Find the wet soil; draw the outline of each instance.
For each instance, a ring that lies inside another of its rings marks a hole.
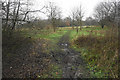
[[[56,60],[59,65],[60,63],[63,72],[63,76],[61,77],[66,78],[90,78],[90,74],[89,71],[86,66],[87,66],[86,63],[81,56],[81,54],[80,53],[73,50],[74,49],[69,48],[70,46],[69,40],[69,36],[70,32],[68,32],[63,36],[62,36],[58,43],[60,51],[57,53],[56,54],[54,57],[56,57]]]
[[[87,66],[85,61],[84,60],[81,56],[81,53],[77,52],[74,50],[70,48],[69,37],[70,32],[69,30],[66,34],[61,37],[59,41],[56,45],[57,45],[56,49],[54,51],[50,51],[50,52],[51,53],[47,54],[42,51],[42,44],[40,44],[46,42],[36,41],[34,45],[29,43],[27,44],[23,47],[22,48],[15,51],[14,51],[8,55],[8,52],[3,51],[3,57],[2,55],[3,63],[3,70],[2,74],[3,78],[35,78],[39,77],[36,75],[43,75],[43,72],[48,69],[48,66],[53,63],[56,63],[54,64],[59,65],[62,71],[62,78],[90,78],[90,74],[88,69],[85,67]],[[7,50],[9,48],[5,46],[3,50]],[[10,47],[12,47],[11,45]]]

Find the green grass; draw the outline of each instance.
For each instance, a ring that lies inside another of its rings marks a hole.
[[[32,29],[34,30],[30,29],[26,29],[28,30],[24,29],[22,30],[21,33],[23,35],[26,37],[30,37],[34,39],[34,40],[38,39],[42,39],[47,42],[46,43],[45,45],[47,46],[45,46],[46,50],[45,48],[46,51],[44,52],[49,53],[51,51],[56,51],[58,48],[57,49],[58,45],[56,45],[59,41],[59,40],[65,33],[69,31],[68,29],[63,28],[61,29],[57,29],[56,32],[53,32],[53,29],[45,30],[46,29],[42,30],[40,30]]]
[[[108,28],[106,27],[103,30],[101,27],[91,27],[91,28],[83,28],[82,30],[79,30],[79,32],[77,34],[76,29],[72,30],[70,34],[70,40],[72,41],[72,39],[76,39],[78,36],[86,36],[92,33],[93,35],[95,35],[95,36],[104,36],[105,35],[98,32],[97,31],[105,31],[105,30],[108,30]],[[96,31],[96,32],[95,32]]]
[[[29,36],[35,39],[36,39],[40,38],[49,40],[56,43],[58,42],[59,38],[63,36],[68,30],[56,30],[56,32],[53,32],[51,28],[50,30],[39,30],[41,31],[37,30],[23,30],[22,33],[24,35],[27,37],[29,37]]]

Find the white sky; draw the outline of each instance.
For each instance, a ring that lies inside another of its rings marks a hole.
[[[85,13],[84,21],[86,17],[92,16],[93,12],[94,12],[94,8],[96,7],[98,3],[104,1],[109,1],[107,0],[31,0],[35,3],[32,4],[34,4],[33,8],[36,9],[41,9],[43,5],[44,6],[47,2],[52,1],[50,2],[55,2],[55,4],[61,8],[62,12],[63,18],[68,17],[70,15],[71,9],[73,9],[75,7],[79,6],[81,4],[84,9]],[[42,14],[38,13],[36,13],[36,17],[37,16],[43,19],[46,19],[46,16]]]

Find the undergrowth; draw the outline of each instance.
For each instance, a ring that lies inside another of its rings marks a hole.
[[[90,35],[81,35],[76,38],[73,43],[74,47],[75,48],[79,51],[80,51],[82,56],[83,56],[88,63],[88,67],[91,71],[92,74],[96,77],[102,78],[104,77],[109,78],[107,77],[112,78],[118,78],[118,35],[117,30],[119,29],[115,28],[110,28],[107,30],[102,31],[104,30],[99,31],[101,30],[96,31],[98,30],[93,30],[88,34]],[[94,34],[99,34],[103,36],[96,35]]]
[[[57,50],[57,46],[56,44],[59,40],[59,38],[67,32],[67,30],[63,30],[63,31],[58,30],[55,32],[54,32],[50,30],[39,30],[33,29],[35,30],[29,29],[23,29],[21,30],[7,31],[3,31],[3,36],[2,40],[3,40],[2,46],[3,51],[2,49],[3,56],[2,54],[3,62],[3,77],[22,77],[28,77],[29,72],[31,74],[35,72],[36,72],[35,74],[30,76],[31,77],[46,78],[50,77],[55,78],[60,78],[62,74],[62,72],[58,65],[52,65],[50,56],[47,55],[50,55],[51,51]],[[39,65],[34,67],[37,69],[38,67],[38,69],[42,67],[42,65],[46,65],[40,70],[39,74],[36,70],[32,71],[31,65],[34,65],[37,64]],[[41,56],[46,56],[44,57],[39,58],[40,61],[41,59],[41,63],[35,62],[34,61],[38,60],[34,57],[38,57]],[[23,66],[23,63],[25,63],[24,68],[25,66],[26,70],[20,68],[24,67]],[[20,71],[20,74],[22,70],[23,71],[21,76],[19,73]],[[11,72],[9,72],[10,68],[12,68]],[[28,62],[24,60],[29,60],[29,62]],[[31,72],[27,71],[29,70],[29,67]],[[27,76],[25,75],[26,73],[27,75]],[[32,57],[27,57],[30,56]],[[48,57],[48,62],[47,60]],[[48,72],[49,70],[49,74]],[[16,67],[18,68],[15,68]]]

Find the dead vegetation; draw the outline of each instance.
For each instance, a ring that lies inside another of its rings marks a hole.
[[[24,37],[21,33],[22,32],[16,31],[12,32],[10,36],[8,31],[6,32],[7,31],[3,32],[3,42],[2,47],[3,47],[2,51],[3,69],[3,78],[33,78],[38,77],[38,76],[43,74],[49,67],[48,65],[50,64],[50,59],[47,53],[47,50],[45,53],[45,49],[44,46],[48,44],[47,43],[46,40],[40,39],[35,40],[31,37],[32,38],[28,37]]]
[[[88,49],[87,50],[86,52],[82,52],[82,54],[85,58],[86,60],[90,65],[90,67],[98,67],[93,71],[100,71],[104,73],[104,77],[107,77],[105,76],[112,78],[118,78],[118,32],[117,30],[119,29],[115,28],[111,28],[105,31],[100,31],[98,32],[94,31],[89,34],[89,35],[86,36],[82,35],[84,36],[79,36],[75,41],[74,39],[74,44],[75,44],[78,46],[76,47]],[[97,36],[92,33],[96,32],[94,33],[100,33],[101,35],[104,34],[104,36]]]

